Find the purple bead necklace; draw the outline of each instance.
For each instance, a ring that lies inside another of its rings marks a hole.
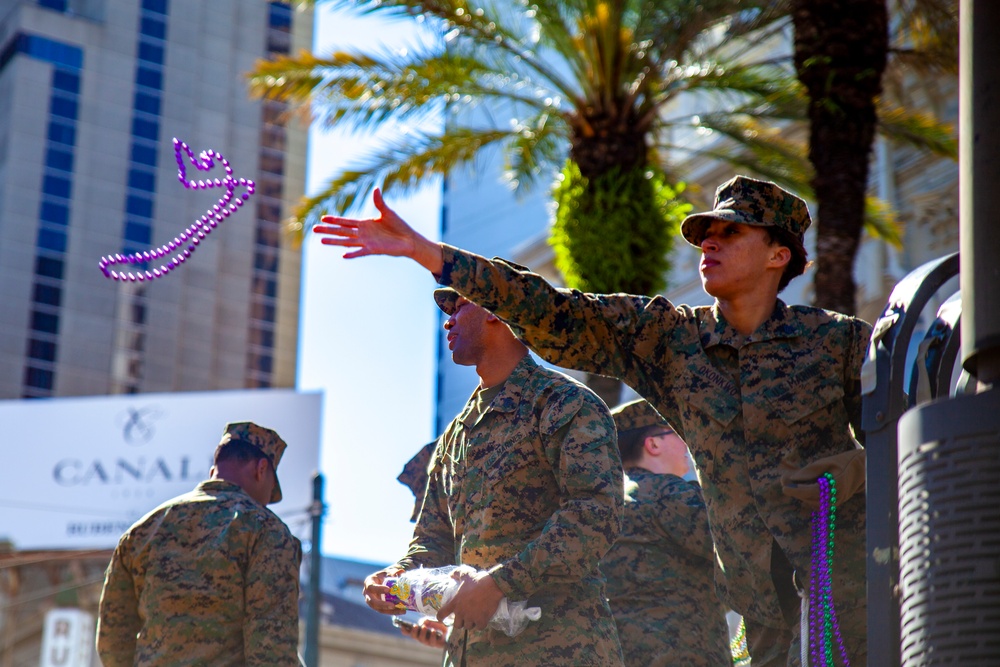
[[[811,667],[834,667],[834,637],[845,667],[850,667],[834,606],[832,591],[832,568],[834,553],[834,539],[836,516],[836,485],[832,474],[828,472],[817,479],[820,496],[819,508],[812,513],[812,565],[810,574],[809,613],[809,650]]]
[[[254,194],[255,186],[254,181],[243,178],[235,179],[230,164],[221,154],[210,149],[195,156],[192,149],[185,143],[175,138],[173,140],[179,180],[185,188],[197,190],[225,187],[225,194],[195,222],[166,244],[154,249],[126,255],[118,254],[102,257],[98,265],[105,276],[114,280],[141,282],[162,277],[183,264],[213,229],[233,214]],[[210,171],[217,161],[224,167],[225,175],[223,179],[187,180],[185,157],[199,171]],[[135,265],[164,259],[173,252],[177,254],[156,268],[141,270],[137,267],[135,273],[122,270],[116,271],[108,268],[117,264]],[[244,187],[246,191],[238,197],[234,197],[236,187]]]

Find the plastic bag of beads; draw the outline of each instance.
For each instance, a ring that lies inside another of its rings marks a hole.
[[[387,601],[395,603],[398,608],[416,611],[429,616],[436,616],[438,611],[452,599],[460,584],[457,573],[476,574],[476,570],[467,567],[448,566],[439,568],[415,569],[385,579],[384,584],[390,588],[390,592],[384,596]],[[537,621],[542,613],[539,607],[527,607],[527,601],[511,602],[504,596],[487,626],[512,637],[522,632],[530,621]]]

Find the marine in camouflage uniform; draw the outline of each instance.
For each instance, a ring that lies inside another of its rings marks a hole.
[[[443,265],[438,280],[501,317],[540,357],[560,366],[620,378],[650,402],[686,442],[693,455],[715,541],[719,594],[727,605],[744,616],[754,667],[799,663],[799,608],[792,573],[800,586],[809,582],[811,506],[782,492],[782,473],[862,446],[860,372],[872,329],[860,319],[816,308],[786,305],[776,297],[770,317],[746,336],[724,318],[719,302],[699,308],[673,304],[661,296],[597,295],[552,287],[540,276],[500,259],[491,260],[441,243]],[[784,230],[801,249],[803,234],[811,221],[804,201],[770,183],[739,176],[719,187],[713,211],[687,217],[681,231],[690,243],[702,246],[708,226],[719,221]],[[866,662],[865,497],[859,493],[837,508],[833,595],[845,644],[853,665]]]
[[[715,591],[713,545],[700,486],[679,476],[690,470],[684,443],[673,434],[660,416],[645,400],[636,400],[612,410],[618,432],[620,450],[625,470],[625,518],[621,535],[600,564],[607,581],[608,596],[621,641],[626,667],[728,667],[732,664],[725,610]],[[645,451],[646,447],[656,447],[655,459]]]
[[[615,427],[605,404],[587,388],[559,372],[540,367],[519,343],[524,355],[503,383],[490,389],[477,388],[460,415],[447,427],[435,450],[424,501],[408,553],[397,565],[404,569],[462,564],[486,571],[509,601],[525,600],[542,610],[541,618],[513,638],[493,629],[452,631],[445,664],[492,667],[622,665],[620,648],[598,563],[620,533],[623,506],[622,471],[615,443]],[[457,295],[450,290],[438,290],[435,295],[444,312],[452,314]]]
[[[192,492],[167,501],[134,524],[121,538],[107,570],[100,604],[97,645],[104,667],[205,665],[222,666],[298,666],[298,589],[301,546],[282,521],[264,505],[282,499],[275,472],[266,473],[273,479],[238,483],[221,478],[219,469],[226,470],[227,450],[242,448],[254,468],[276,470],[286,444],[274,431],[249,422],[228,424],[217,452],[213,478],[199,484]]]

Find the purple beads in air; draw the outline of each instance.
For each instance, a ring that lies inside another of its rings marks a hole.
[[[186,189],[205,190],[224,187],[226,193],[190,226],[180,232],[173,240],[157,248],[128,255],[115,254],[100,258],[99,267],[105,276],[114,280],[140,282],[162,277],[183,264],[197,248],[201,241],[224,220],[237,211],[255,192],[255,182],[244,178],[234,179],[232,166],[221,154],[209,149],[196,156],[186,143],[174,137],[173,141],[178,171],[178,179]],[[199,171],[211,171],[217,161],[224,167],[225,178],[187,179],[185,158]],[[117,264],[137,264],[151,262],[165,260],[163,264],[150,270],[144,270],[135,272],[117,271],[108,268]],[[245,188],[245,192],[234,199],[235,187]],[[176,252],[172,258],[166,259],[170,254]]]

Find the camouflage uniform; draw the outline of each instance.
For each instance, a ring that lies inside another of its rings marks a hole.
[[[725,610],[716,593],[714,582],[713,545],[701,492],[697,484],[671,474],[657,474],[639,467],[628,467],[625,483],[625,518],[621,536],[600,564],[607,581],[608,596],[618,629],[626,666],[645,667],[681,665],[688,667],[728,667],[731,663]]]
[[[444,244],[441,282],[499,316],[541,357],[557,365],[620,378],[651,403],[686,442],[695,459],[718,555],[717,582],[723,601],[746,618],[749,632],[756,625],[792,633],[791,645],[781,649],[781,663],[798,664],[798,619],[772,581],[773,562],[787,557],[800,582],[809,582],[811,507],[782,493],[780,465],[800,468],[817,459],[859,447],[851,433],[861,436],[860,370],[872,329],[862,320],[815,308],[786,305],[778,299],[770,318],[748,337],[740,334],[725,319],[716,305],[703,307],[675,306],[661,296],[596,295],[551,287],[543,278],[499,259],[489,260]],[[859,493],[837,509],[837,550],[834,562],[834,598],[844,639],[854,665],[866,661],[865,594],[865,498]],[[758,207],[754,199],[726,198],[721,186],[716,206],[729,204],[735,219]],[[769,214],[771,223],[788,228],[786,216],[798,214],[787,205]],[[688,240],[697,240],[699,216],[692,216],[692,225],[684,229]],[[755,665],[769,664],[762,652],[754,655]]]
[[[625,489],[625,517],[622,533],[601,564],[626,663],[630,667],[681,665],[688,667],[729,667],[731,660],[725,611],[717,596],[714,583],[713,544],[700,487],[670,472],[680,465],[675,456],[686,448],[647,401],[637,400],[616,407],[612,412],[618,433],[618,447],[626,468]],[[646,442],[652,438],[668,466],[647,457]],[[658,438],[670,435],[675,439],[668,444]]]
[[[527,600],[542,609],[542,616],[513,639],[492,629],[452,633],[445,664],[492,667],[622,665],[620,647],[598,564],[620,532],[623,506],[622,472],[615,445],[614,425],[606,407],[593,393],[560,373],[541,367],[526,354],[478,420],[474,419],[475,394],[461,414],[448,426],[435,451],[424,503],[407,556],[398,564],[405,569],[463,564],[488,571],[509,601]]]
[[[298,666],[298,588],[301,545],[280,519],[233,483],[215,478],[201,483],[193,491],[163,503],[136,523],[122,536],[107,570],[101,599],[98,627],[98,651],[105,667],[133,666],[229,665]],[[273,466],[282,453],[262,447]],[[255,440],[245,429],[227,427],[227,431],[243,432],[247,441]]]

